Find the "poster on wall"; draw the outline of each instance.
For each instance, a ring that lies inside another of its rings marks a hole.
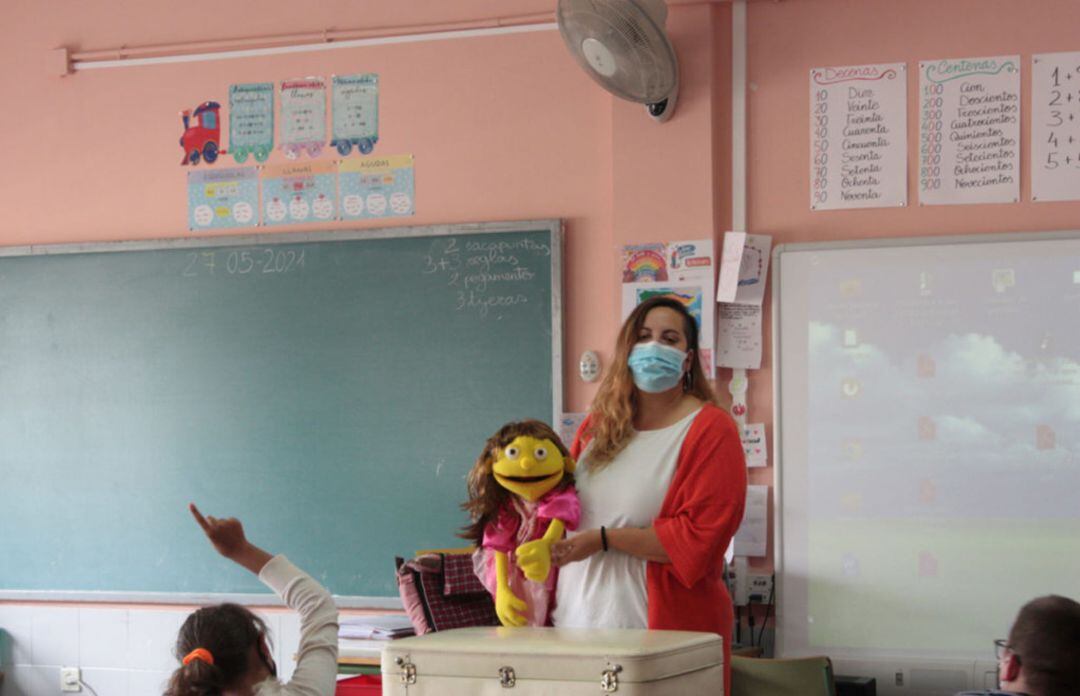
[[[264,162],[273,149],[274,139],[274,84],[262,83],[234,84],[230,86],[229,99],[229,152],[237,163],[244,163],[250,154],[257,162]]]
[[[810,208],[815,211],[842,209],[905,206],[907,202],[906,67],[903,63],[817,68],[810,70]]]
[[[348,156],[354,147],[359,153],[365,155],[371,153],[378,138],[378,95],[379,87],[377,74],[332,76],[332,137],[331,144],[341,156]]]
[[[255,167],[238,167],[234,168],[193,171],[188,173],[188,229],[194,232],[215,229],[253,226],[258,224],[259,189],[258,172]]]
[[[1019,55],[949,60],[922,61],[919,68],[920,131],[919,202],[926,205],[1018,202],[1020,194],[1020,68]]]
[[[351,158],[338,162],[341,219],[363,219],[407,216],[415,214],[414,168],[412,155],[393,155],[384,157]]]
[[[713,241],[709,239],[628,245],[623,247],[622,276],[622,319],[626,318],[639,303],[656,296],[673,296],[683,303],[698,323],[701,365],[707,377],[712,379],[714,375],[715,323],[715,305],[712,299],[715,292],[715,266]]]
[[[1031,187],[1033,201],[1059,201],[1080,199],[1080,90],[1080,52],[1037,54],[1032,58]]]
[[[333,161],[287,164],[264,167],[261,173],[262,183],[263,217],[264,224],[271,225],[296,224],[308,222],[322,222],[334,219],[336,215],[335,171]]]
[[[318,157],[326,143],[326,89],[325,82],[320,76],[301,79],[288,80],[281,82],[281,122],[280,131],[281,143],[280,147],[285,156],[290,159],[298,159],[304,151],[312,158]]]

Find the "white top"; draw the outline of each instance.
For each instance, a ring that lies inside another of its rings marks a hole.
[[[255,686],[255,696],[333,696],[336,686],[338,643],[338,612],[329,592],[313,579],[288,561],[283,555],[277,555],[262,568],[259,574],[259,579],[276,592],[290,608],[299,612],[301,621],[301,633],[296,666],[290,681],[285,685],[272,677]]]
[[[635,432],[627,446],[607,465],[592,473],[588,464],[590,445],[583,451],[576,479],[576,485],[582,508],[580,531],[605,527],[650,527],[658,515],[674,474],[681,446],[699,409],[670,426],[655,430]],[[621,552],[600,551],[584,560],[562,567],[559,572],[553,621],[556,627],[607,628],[647,628],[646,561]]]

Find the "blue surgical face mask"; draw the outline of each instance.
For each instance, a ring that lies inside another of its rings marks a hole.
[[[636,344],[629,355],[628,364],[636,386],[643,391],[651,393],[660,393],[671,389],[677,385],[682,377],[684,362],[688,354],[676,348],[654,342]]]

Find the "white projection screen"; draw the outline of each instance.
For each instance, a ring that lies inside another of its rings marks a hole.
[[[1034,597],[1055,592],[1080,599],[1080,231],[786,245],[774,250],[773,323],[777,524],[777,655],[828,654],[844,668],[877,674],[879,693],[944,693],[953,686],[981,688],[993,680],[993,639],[1004,637],[1019,606]]]

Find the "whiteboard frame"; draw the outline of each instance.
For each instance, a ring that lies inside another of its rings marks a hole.
[[[0,247],[0,258],[23,256],[227,247],[404,238],[547,231],[551,234],[550,265],[551,290],[552,424],[558,424],[564,407],[563,340],[564,329],[562,256],[564,225],[560,218],[511,221],[445,224],[422,226],[347,229],[335,231],[268,233],[100,242],[68,243]],[[64,602],[199,605],[230,602],[251,606],[285,606],[274,594],[240,593],[191,593],[31,590],[10,590],[0,588],[0,601],[27,602]],[[403,609],[400,597],[333,595],[336,605],[341,608]]]
[[[976,245],[1017,242],[1080,239],[1080,229],[1052,231],[961,234],[962,235],[893,237],[812,242],[775,245],[772,252],[771,267],[772,294],[771,303],[771,346],[773,381],[773,495],[774,499],[773,540],[774,585],[777,599],[783,595],[784,571],[783,498],[783,455],[781,434],[783,429],[780,405],[782,374],[781,298],[782,291],[781,256],[786,253],[824,252],[854,249],[896,248],[922,246],[961,245],[969,244]],[[776,657],[785,657],[783,638],[781,601],[775,602],[776,628],[774,643]]]

